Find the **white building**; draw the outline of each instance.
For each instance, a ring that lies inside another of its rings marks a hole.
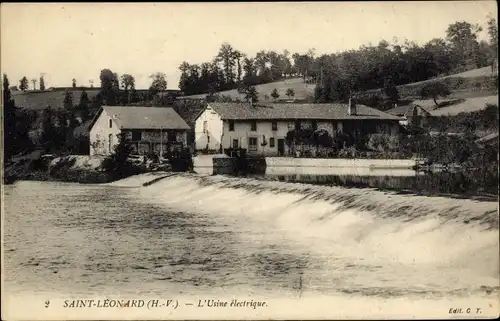
[[[90,155],[108,155],[113,152],[115,146],[118,142],[118,135],[124,131],[136,154],[147,154],[152,153],[159,154],[161,150],[165,153],[174,148],[183,148],[187,147],[187,132],[190,128],[182,118],[171,108],[149,107],[109,106],[103,106],[96,115],[90,125]]]
[[[399,123],[400,118],[363,105],[337,104],[291,104],[287,103],[279,104],[219,103],[209,103],[205,109],[197,116],[195,123],[195,149],[200,152],[220,152],[228,148],[239,148],[246,149],[248,154],[258,154],[270,156],[288,154],[288,148],[286,141],[287,133],[293,129],[302,128],[324,129],[332,136],[338,132],[354,132],[363,134],[376,133],[397,133],[399,129]]]

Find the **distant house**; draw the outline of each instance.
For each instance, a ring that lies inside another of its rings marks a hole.
[[[332,137],[335,133],[342,132],[357,134],[383,133],[392,134],[399,132],[399,122],[400,118],[363,105],[347,104],[290,104],[286,103],[272,104],[228,103],[209,103],[205,109],[197,116],[195,123],[195,150],[200,151],[219,151],[229,148],[239,148],[246,149],[248,154],[283,155],[289,152],[286,142],[287,133],[292,130],[309,128],[326,130]]]
[[[91,126],[93,122],[92,120],[88,120],[88,121],[82,123],[78,126],[73,129],[73,137],[78,138],[87,138],[89,137],[90,127]]]
[[[131,107],[103,106],[95,116],[90,126],[90,155],[106,155],[112,153],[116,144],[118,143],[118,134],[125,133],[133,147],[134,153],[139,154],[159,154],[161,150],[165,153],[170,150],[177,148],[185,148],[187,145],[187,132],[190,128],[183,119],[171,108],[147,107]]]
[[[401,117],[400,125],[405,125],[410,125],[409,124],[420,127],[425,126],[427,118],[431,116],[430,112],[422,107],[416,104],[409,104],[411,105],[398,106],[385,112],[389,114],[396,116]]]

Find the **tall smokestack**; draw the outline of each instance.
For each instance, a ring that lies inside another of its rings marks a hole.
[[[351,97],[349,98],[348,113],[350,115],[356,115],[357,111],[356,104],[353,98]]]

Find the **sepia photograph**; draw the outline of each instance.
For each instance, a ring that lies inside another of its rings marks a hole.
[[[497,2],[487,1],[444,1],[81,3],[2,3],[0,7],[1,89],[1,320],[216,320],[393,319],[498,319],[500,303],[498,46]]]

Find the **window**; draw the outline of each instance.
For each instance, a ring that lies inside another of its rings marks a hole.
[[[251,124],[251,131],[256,131],[257,129],[257,123],[256,121],[252,121]]]
[[[275,147],[275,138],[272,137],[269,139],[270,147],[273,148]]]
[[[112,119],[109,119],[109,128],[112,128],[112,123],[113,123]]]
[[[134,130],[136,131],[132,131],[132,140],[135,141],[140,141],[142,138],[142,132],[140,131]]]
[[[237,149],[239,144],[238,139],[233,139],[232,147],[235,149]]]
[[[110,153],[111,153],[113,149],[113,135],[111,134],[109,134],[108,139],[108,144],[109,142],[108,149]]]
[[[248,149],[251,151],[256,151],[257,149],[258,139],[255,137],[249,137],[248,140]]]
[[[273,121],[272,124],[272,131],[277,131],[277,121]]]
[[[234,120],[229,120],[229,131],[234,131]]]
[[[208,122],[206,121],[204,121],[203,124],[203,133],[206,133],[207,131],[208,126]]]
[[[317,125],[317,121],[315,120],[313,120],[311,124],[312,126],[312,128],[313,130],[317,130],[318,126]]]

